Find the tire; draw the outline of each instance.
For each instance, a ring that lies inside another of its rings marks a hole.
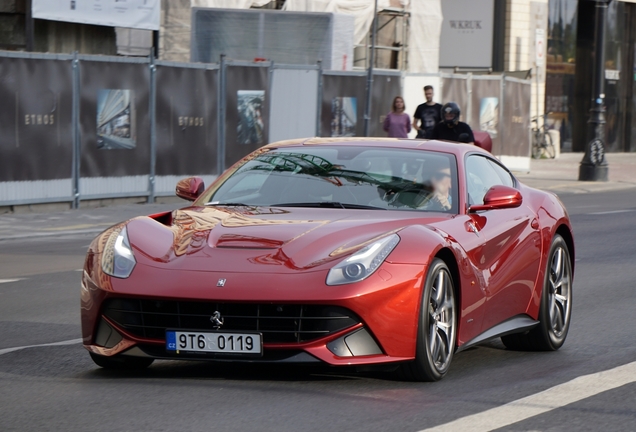
[[[535,130],[533,131],[532,142],[532,158],[537,159],[541,158],[543,151],[542,140],[541,135],[542,137],[542,132],[539,130]]]
[[[117,355],[118,356],[108,357],[93,353],[89,353],[93,362],[104,369],[115,370],[140,370],[145,369],[153,363],[154,359],[142,357],[132,357]]]
[[[417,336],[416,357],[414,361],[402,365],[402,373],[405,379],[416,381],[437,381],[443,378],[448,371],[455,351],[457,323],[457,306],[455,300],[453,279],[447,266],[441,259],[435,258],[429,267],[423,289]]]
[[[542,141],[545,155],[549,157],[550,159],[554,159],[556,154],[554,146],[552,140],[552,136],[551,138],[550,134],[546,131],[542,133]]]
[[[501,338],[503,343],[508,349],[528,351],[554,351],[559,349],[565,341],[570,326],[572,303],[572,265],[567,245],[562,237],[557,234],[553,239],[548,258],[541,298],[539,317],[539,324],[527,333],[509,335]]]

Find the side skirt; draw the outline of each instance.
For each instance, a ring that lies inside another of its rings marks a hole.
[[[511,318],[510,319],[499,324],[482,333],[473,339],[465,343],[461,346],[457,348],[456,352],[459,352],[471,347],[499,337],[515,333],[521,333],[529,330],[536,326],[540,322],[534,320],[526,315],[522,314]]]

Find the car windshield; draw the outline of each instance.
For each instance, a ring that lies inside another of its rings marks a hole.
[[[230,205],[345,208],[360,209],[439,211],[457,214],[457,172],[455,158],[450,154],[415,150],[387,148],[368,148],[357,146],[313,147],[312,146],[269,149],[254,153],[227,178],[223,183],[209,191],[201,199],[208,205]]]

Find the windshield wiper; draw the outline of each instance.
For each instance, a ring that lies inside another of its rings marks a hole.
[[[356,209],[388,210],[385,208],[373,206],[357,204],[336,202],[334,201],[323,201],[321,202],[300,202],[282,203],[269,206],[272,207],[306,207],[329,208]]]
[[[238,206],[255,207],[254,205],[235,202],[211,202],[204,204],[207,206]]]

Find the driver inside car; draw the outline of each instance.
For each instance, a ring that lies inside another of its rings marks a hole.
[[[438,166],[430,177],[430,181],[433,191],[423,202],[419,207],[426,210],[437,211],[446,211],[452,209],[451,182],[451,174],[450,167],[440,167]]]

